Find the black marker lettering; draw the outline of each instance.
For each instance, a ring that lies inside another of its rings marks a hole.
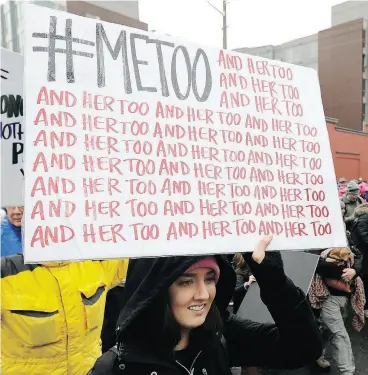
[[[174,48],[175,44],[173,43],[162,41],[155,39],[150,39],[146,42],[148,43],[152,43],[156,44],[157,55],[158,59],[160,77],[161,85],[162,96],[167,97],[170,95],[167,83],[166,74],[163,58],[163,55],[161,46],[163,45]]]
[[[132,91],[131,81],[129,67],[127,50],[126,31],[121,31],[113,50],[107,37],[103,25],[100,23],[96,23],[96,41],[97,63],[97,75],[98,87],[105,87],[105,70],[104,57],[103,42],[104,42],[114,60],[116,60],[119,54],[120,50],[122,50],[122,56],[124,79],[124,85],[125,93],[129,94],[133,92]]]

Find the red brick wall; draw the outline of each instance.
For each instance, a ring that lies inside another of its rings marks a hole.
[[[318,55],[318,71],[325,114],[328,117],[339,119],[339,124],[343,127],[356,130],[361,131],[363,127],[363,40],[364,33],[363,26],[363,19],[354,20],[319,32]]]
[[[368,179],[368,133],[355,132],[348,129],[340,128],[335,124],[327,122],[328,129],[332,153],[334,161],[336,175],[337,179],[344,177],[349,180],[361,177]]]

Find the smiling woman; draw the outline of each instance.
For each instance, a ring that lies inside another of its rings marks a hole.
[[[204,324],[208,315],[215,315],[215,308],[212,304],[216,294],[216,283],[219,278],[220,270],[214,257],[209,257],[199,261],[192,266],[175,281],[169,288],[169,297],[172,314],[176,322],[180,327],[181,339],[175,348],[175,350],[185,349],[189,343],[189,339],[190,331]]]
[[[118,328],[118,345],[98,359],[89,375],[145,375],[149,374],[166,375],[198,374],[207,375],[231,375],[230,368],[234,366],[256,366],[274,368],[298,368],[318,358],[321,352],[321,344],[319,332],[312,313],[304,294],[285,276],[280,254],[264,252],[272,239],[268,237],[258,243],[253,253],[244,255],[252,273],[256,278],[261,290],[262,299],[269,309],[276,323],[265,325],[240,319],[229,312],[227,308],[233,294],[236,280],[235,272],[225,256],[220,255],[195,257],[191,256],[143,259],[132,259],[129,264],[124,297],[125,306],[119,317]]]

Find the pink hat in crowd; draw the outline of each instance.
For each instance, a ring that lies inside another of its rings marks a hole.
[[[190,267],[188,269],[186,272],[189,272],[199,268],[208,268],[212,269],[215,273],[215,277],[217,282],[220,276],[220,269],[214,256],[210,256],[200,260],[194,264]]]

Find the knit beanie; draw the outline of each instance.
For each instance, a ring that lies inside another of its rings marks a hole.
[[[359,185],[354,181],[353,180],[349,182],[347,186],[347,193],[350,194],[359,194],[360,188],[359,190]]]
[[[215,277],[217,282],[220,276],[220,269],[214,256],[210,256],[200,260],[194,264],[190,267],[188,269],[185,273],[192,271],[199,268],[208,268],[212,269],[215,273]]]

